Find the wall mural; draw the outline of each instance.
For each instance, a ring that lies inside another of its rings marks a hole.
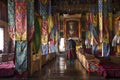
[[[70,20],[71,21],[67,21],[66,23],[67,31],[66,29],[66,34],[68,34],[67,38],[68,37],[78,37],[78,21]]]

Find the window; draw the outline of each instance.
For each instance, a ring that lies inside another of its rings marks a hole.
[[[1,28],[0,26],[0,50],[2,50],[3,52],[4,46],[4,28]]]

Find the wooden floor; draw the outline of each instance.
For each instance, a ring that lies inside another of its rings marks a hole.
[[[47,64],[43,66],[42,70],[34,73],[33,76],[32,76],[27,79],[23,79],[7,78],[0,78],[0,80],[120,80],[120,78],[110,78],[106,79],[97,75],[97,73],[88,73],[83,67],[78,60],[74,60],[76,61],[72,64],[69,64],[65,57],[65,54],[60,54],[60,55],[56,57],[57,58]]]
[[[62,55],[57,56],[55,60],[52,61],[48,64],[43,67],[41,71],[37,72],[31,77],[30,76],[29,80],[34,80],[32,79],[37,80],[120,80],[120,78],[110,78],[106,79],[97,75],[97,73],[88,73],[83,67],[78,60],[75,60],[74,64],[69,64],[65,57],[65,54],[60,54]]]

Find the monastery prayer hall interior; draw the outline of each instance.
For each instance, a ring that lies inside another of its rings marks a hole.
[[[0,0],[0,80],[120,80],[120,0]]]

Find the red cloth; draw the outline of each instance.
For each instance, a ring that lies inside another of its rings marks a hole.
[[[74,59],[78,58],[77,57],[76,54],[76,50],[74,49],[70,49],[68,50],[67,51],[67,60]]]
[[[0,77],[5,77],[14,75],[14,69],[15,65],[14,65],[13,61],[8,61],[10,62],[7,62],[0,64]]]

